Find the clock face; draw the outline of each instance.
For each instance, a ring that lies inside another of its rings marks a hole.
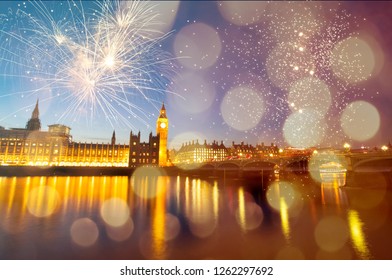
[[[161,129],[162,128],[166,128],[166,123],[162,122],[160,124]]]

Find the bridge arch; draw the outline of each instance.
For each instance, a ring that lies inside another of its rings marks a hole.
[[[353,164],[352,169],[353,167],[353,171],[364,171],[368,170],[377,171],[392,171],[392,157],[382,157],[378,158],[372,158],[361,160]]]
[[[276,163],[268,161],[251,161],[253,162],[248,162],[243,165],[243,169],[246,170],[259,170],[264,169],[273,170],[276,164]]]
[[[310,160],[306,157],[301,157],[299,158],[295,158],[288,160],[284,163],[284,169],[293,170],[291,171],[301,170],[299,171],[307,170],[309,161]]]
[[[217,165],[217,169],[223,169],[236,170],[240,168],[240,165],[238,163],[232,162],[225,162]]]
[[[215,169],[216,166],[212,163],[206,163],[202,165],[201,164],[200,169]]]

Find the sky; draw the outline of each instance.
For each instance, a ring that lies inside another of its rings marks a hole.
[[[164,101],[169,121],[169,147],[179,147],[182,143],[194,140],[223,141],[227,146],[233,142],[276,144],[282,147],[342,147],[346,141],[354,147],[371,147],[384,145],[392,140],[392,85],[390,81],[392,42],[392,3],[385,1],[310,2],[220,1],[105,1],[0,1],[0,127],[24,127],[38,98],[42,126],[58,123],[70,126],[74,141],[109,142],[114,129],[119,143],[128,143],[130,131],[140,131],[145,142],[150,132],[154,133],[159,110]]]

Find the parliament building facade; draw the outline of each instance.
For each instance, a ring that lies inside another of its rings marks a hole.
[[[157,121],[157,135],[154,136],[150,133],[148,142],[141,142],[140,133],[134,135],[131,130],[129,144],[117,144],[114,131],[110,143],[90,143],[74,142],[70,133],[71,128],[67,126],[59,124],[49,125],[48,131],[42,131],[39,116],[38,100],[31,117],[28,121],[25,128],[18,128],[6,129],[0,126],[0,165],[27,166],[87,166],[92,167],[96,166],[109,167],[136,167],[140,165],[153,165],[166,166],[168,161],[167,156],[167,148],[168,122],[164,105],[160,111],[160,115]]]

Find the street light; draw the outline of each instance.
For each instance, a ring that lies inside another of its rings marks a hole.
[[[388,149],[389,148],[385,145],[384,144],[381,148],[382,151],[386,152]]]
[[[346,151],[348,152],[349,151],[351,147],[350,144],[347,143],[346,142],[343,146]]]

